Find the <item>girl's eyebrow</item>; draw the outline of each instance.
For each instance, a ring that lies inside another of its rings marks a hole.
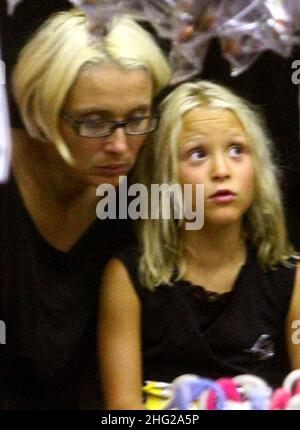
[[[187,137],[184,141],[184,143],[188,143],[193,142],[197,143],[197,141],[202,141],[206,140],[206,136],[203,134],[199,134],[197,135],[193,135],[189,137]]]
[[[244,131],[235,129],[236,128],[232,128],[230,129],[229,129],[225,132],[228,134],[234,135],[242,137],[246,137],[246,135]]]

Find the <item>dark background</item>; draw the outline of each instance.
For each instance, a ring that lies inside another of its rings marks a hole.
[[[218,42],[214,40],[210,46],[201,78],[210,79],[230,87],[236,92],[250,101],[260,106],[264,113],[267,123],[275,144],[275,155],[283,172],[283,176],[280,183],[284,197],[290,238],[293,244],[300,250],[300,232],[298,233],[297,223],[300,216],[300,146],[298,128],[298,86],[292,83],[291,78],[293,71],[291,64],[296,59],[300,59],[300,47],[295,48],[292,57],[288,59],[281,58],[272,52],[265,52],[248,71],[237,77],[231,77],[229,64],[222,57]],[[6,13],[6,0],[0,0],[0,21],[3,58],[6,64],[8,83],[11,69],[16,59],[17,54],[33,32],[51,13],[70,8],[71,4],[66,0],[24,0],[17,6],[13,17],[8,17]],[[11,121],[15,126],[19,123],[18,115],[12,100],[10,100],[11,112]]]

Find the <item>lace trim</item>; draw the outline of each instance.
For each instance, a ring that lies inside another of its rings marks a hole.
[[[193,297],[198,299],[199,298],[203,298],[210,302],[219,302],[227,300],[232,293],[232,291],[221,293],[216,292],[205,289],[203,286],[197,285],[187,280],[179,280],[181,281],[177,281],[177,284],[183,287],[186,287],[190,289]]]

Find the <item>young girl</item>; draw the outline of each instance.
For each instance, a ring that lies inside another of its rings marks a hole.
[[[103,388],[107,408],[143,409],[142,390],[143,380],[170,382],[180,375],[188,373],[215,379],[220,377],[248,373],[259,375],[273,386],[279,386],[290,369],[300,367],[300,347],[295,336],[295,322],[300,316],[300,277],[292,249],[288,242],[279,188],[276,179],[276,170],[270,156],[270,144],[258,116],[244,101],[221,86],[205,81],[180,85],[163,103],[160,127],[152,145],[145,146],[136,171],[137,182],[152,184],[193,184],[204,184],[204,227],[198,230],[186,230],[186,220],[161,220],[149,219],[142,221],[139,230],[139,250],[129,250],[110,261],[104,274],[101,299],[101,317],[99,333]],[[196,195],[194,191],[193,204],[195,209]]]

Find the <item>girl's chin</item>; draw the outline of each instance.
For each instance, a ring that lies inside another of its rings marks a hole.
[[[212,226],[219,227],[226,227],[232,225],[240,225],[242,218],[241,216],[233,215],[222,215],[224,216],[219,216],[205,217],[204,224],[205,227],[205,224]]]

